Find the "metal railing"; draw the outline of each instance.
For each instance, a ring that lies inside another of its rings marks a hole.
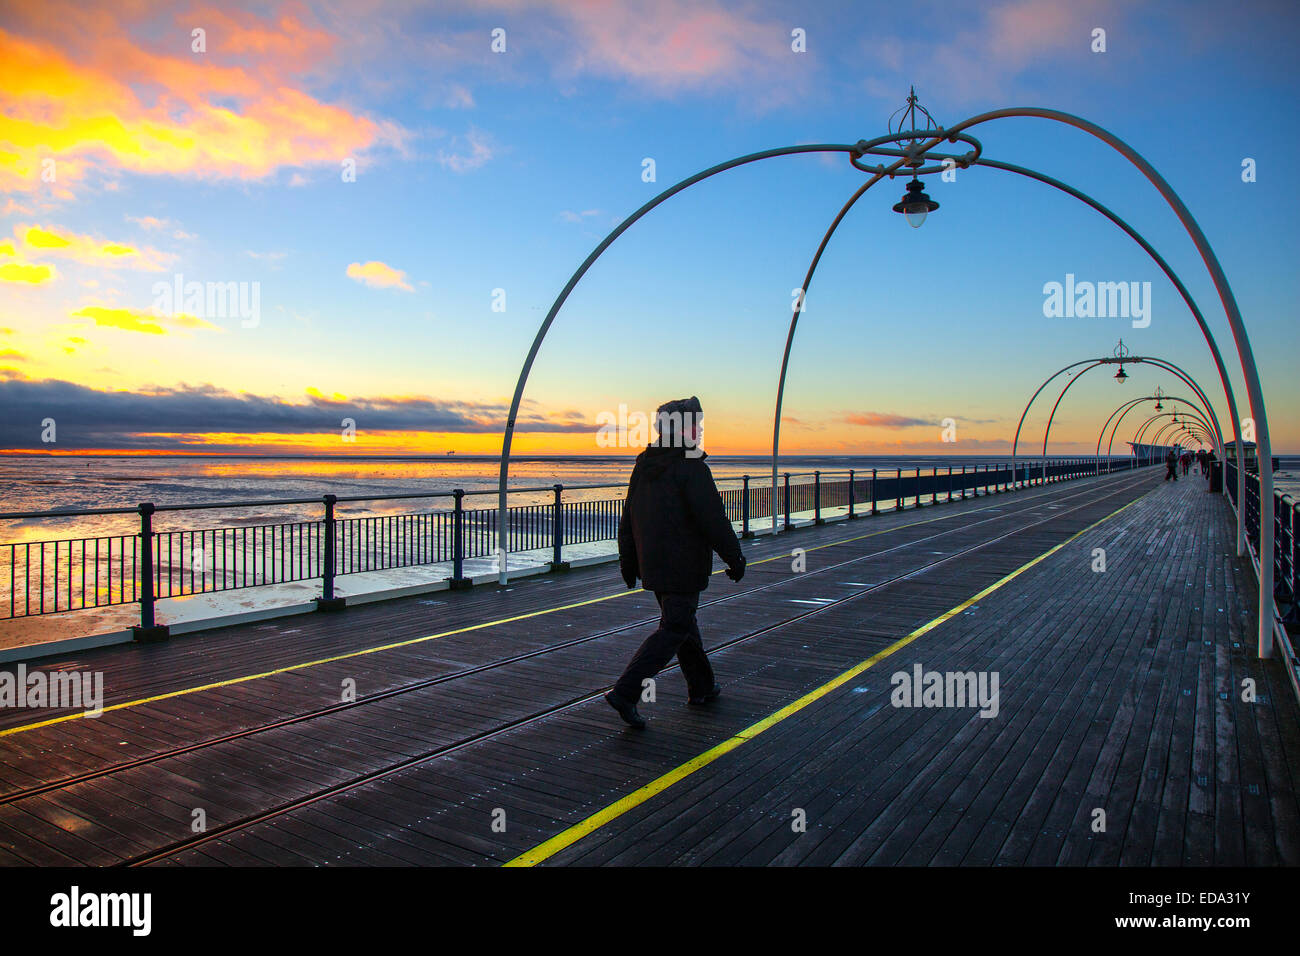
[[[1300,613],[1297,609],[1297,567],[1300,563],[1300,545],[1297,538],[1297,530],[1300,526],[1300,503],[1290,495],[1274,489],[1274,553],[1272,557],[1275,577],[1274,595],[1279,621],[1293,631],[1300,625]],[[1255,561],[1259,560],[1260,535],[1259,516],[1260,479],[1257,471],[1248,468],[1245,477],[1245,514],[1246,537]],[[1229,458],[1227,465],[1226,479],[1229,496],[1234,508],[1240,507],[1237,496],[1236,462]]]
[[[140,628],[156,628],[154,612],[158,600],[320,579],[322,606],[339,606],[334,584],[339,576],[449,563],[451,587],[466,587],[465,560],[495,557],[498,509],[467,507],[465,499],[497,492],[456,490],[395,495],[285,499],[181,505],[140,504],[137,508],[66,510],[0,513],[0,521],[135,515],[138,532],[0,544],[0,590],[8,583],[8,593],[0,596],[0,620],[140,603]],[[852,518],[1097,474],[1101,469],[1095,457],[1054,461],[1044,470],[1038,461],[1019,464],[1013,477],[1009,463],[783,474],[776,489],[780,528],[794,528],[797,514],[818,525],[833,511]],[[564,494],[626,488],[622,483],[518,488],[510,492],[549,499],[507,508],[509,553],[549,550],[551,570],[565,570],[564,547],[616,540],[624,497],[588,497],[566,500]],[[309,506],[321,509],[320,517],[227,527],[154,530],[158,515],[267,506]],[[745,538],[771,531],[773,489],[770,480],[747,475],[719,481],[727,515]],[[405,499],[450,500],[450,509],[339,517],[338,504],[391,502]],[[1294,582],[1294,558],[1286,579]]]
[[[1290,495],[1274,489],[1273,575],[1274,629],[1275,643],[1283,649],[1282,656],[1295,692],[1300,700],[1300,664],[1295,655],[1295,636],[1300,630],[1300,609],[1297,605],[1297,568],[1300,564],[1300,503]],[[1257,468],[1247,467],[1245,477],[1245,502],[1238,502],[1236,461],[1230,458],[1225,463],[1225,484],[1234,510],[1244,507],[1246,540],[1253,568],[1258,578],[1260,560],[1260,480]]]

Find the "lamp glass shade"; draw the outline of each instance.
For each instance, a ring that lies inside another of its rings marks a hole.
[[[905,193],[901,200],[893,206],[893,210],[903,214],[912,228],[919,228],[925,221],[929,213],[935,211],[940,205],[928,197],[921,182],[915,178],[907,184]]]

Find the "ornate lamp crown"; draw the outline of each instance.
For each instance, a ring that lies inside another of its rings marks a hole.
[[[892,114],[888,123],[889,132],[896,137],[895,141],[907,151],[915,147],[916,143],[924,138],[942,134],[942,129],[924,107],[920,105],[913,86],[909,88],[906,104]],[[914,169],[923,166],[923,159],[916,155],[902,165]],[[924,118],[924,126],[917,126],[917,115],[918,111]]]
[[[981,156],[982,146],[976,138],[965,132],[948,134],[920,102],[912,86],[904,105],[893,113],[887,125],[888,133],[873,139],[857,141],[855,152],[850,154],[850,161],[857,169],[870,174],[887,175],[891,178],[898,174],[920,176],[941,172],[953,166],[964,170]],[[951,154],[933,151],[938,143],[923,149],[925,143],[935,139],[952,143],[963,142],[971,148],[966,154]],[[889,162],[869,165],[861,161],[867,155],[887,158]]]

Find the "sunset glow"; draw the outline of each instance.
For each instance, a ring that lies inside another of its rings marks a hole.
[[[674,182],[732,156],[789,143],[849,143],[881,133],[912,84],[942,123],[1013,103],[1075,111],[1113,129],[1164,170],[1213,241],[1242,304],[1281,451],[1300,451],[1300,381],[1295,376],[1295,187],[1271,158],[1292,155],[1294,131],[1263,119],[1294,99],[1295,78],[1277,74],[1254,33],[1223,12],[1211,26],[1151,22],[1123,5],[1102,5],[1113,42],[1104,57],[1088,50],[1093,14],[1057,0],[1018,0],[895,11],[811,10],[796,25],[778,4],[454,2],[426,15],[399,5],[359,12],[298,0],[257,6],[53,1],[7,3],[0,21],[0,385],[8,413],[0,448],[25,452],[374,454],[496,454],[519,367],[542,319],[572,272],[618,222]],[[886,181],[860,201],[826,251],[798,328],[783,411],[782,448],[791,454],[1006,453],[1026,398],[1058,366],[1126,345],[1187,366],[1227,416],[1218,376],[1188,311],[1164,275],[1128,238],[1082,205],[993,169],[970,169],[928,186],[942,206],[916,234],[889,211],[902,187]],[[841,155],[774,159],[715,177],[658,208],[616,241],[571,294],[533,368],[515,450],[531,454],[630,454],[597,441],[597,416],[623,406],[648,412],[669,397],[701,395],[715,454],[770,450],[774,391],[792,300],[823,230],[862,177]],[[1193,289],[1213,328],[1241,401],[1240,367],[1206,270],[1168,210],[1123,160],[1077,133],[1019,120],[979,129],[989,156],[1031,163],[1109,201],[1142,227]],[[1067,275],[1151,285],[1151,326],[1116,318],[1062,318],[1043,310],[1043,288]],[[1093,373],[1053,420],[1051,448],[1062,455],[1088,451],[1105,416],[1131,391],[1180,383],[1137,365],[1130,387]],[[1190,52],[1210,32],[1227,68],[1213,81]],[[1213,126],[1256,129],[1250,138],[1196,139]],[[1264,189],[1274,200],[1244,222],[1239,209]],[[1027,421],[1029,441],[1041,441],[1047,407]],[[60,421],[57,448],[41,440],[43,419]],[[1242,178],[1243,151],[1259,164],[1259,182]]]

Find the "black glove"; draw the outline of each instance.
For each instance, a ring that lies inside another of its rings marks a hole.
[[[743,578],[746,565],[746,559],[742,556],[738,564],[733,565],[729,567],[726,573],[728,577],[735,582],[739,582]]]
[[[622,577],[629,589],[634,589],[636,586],[637,575],[629,569],[624,568],[622,571]]]

